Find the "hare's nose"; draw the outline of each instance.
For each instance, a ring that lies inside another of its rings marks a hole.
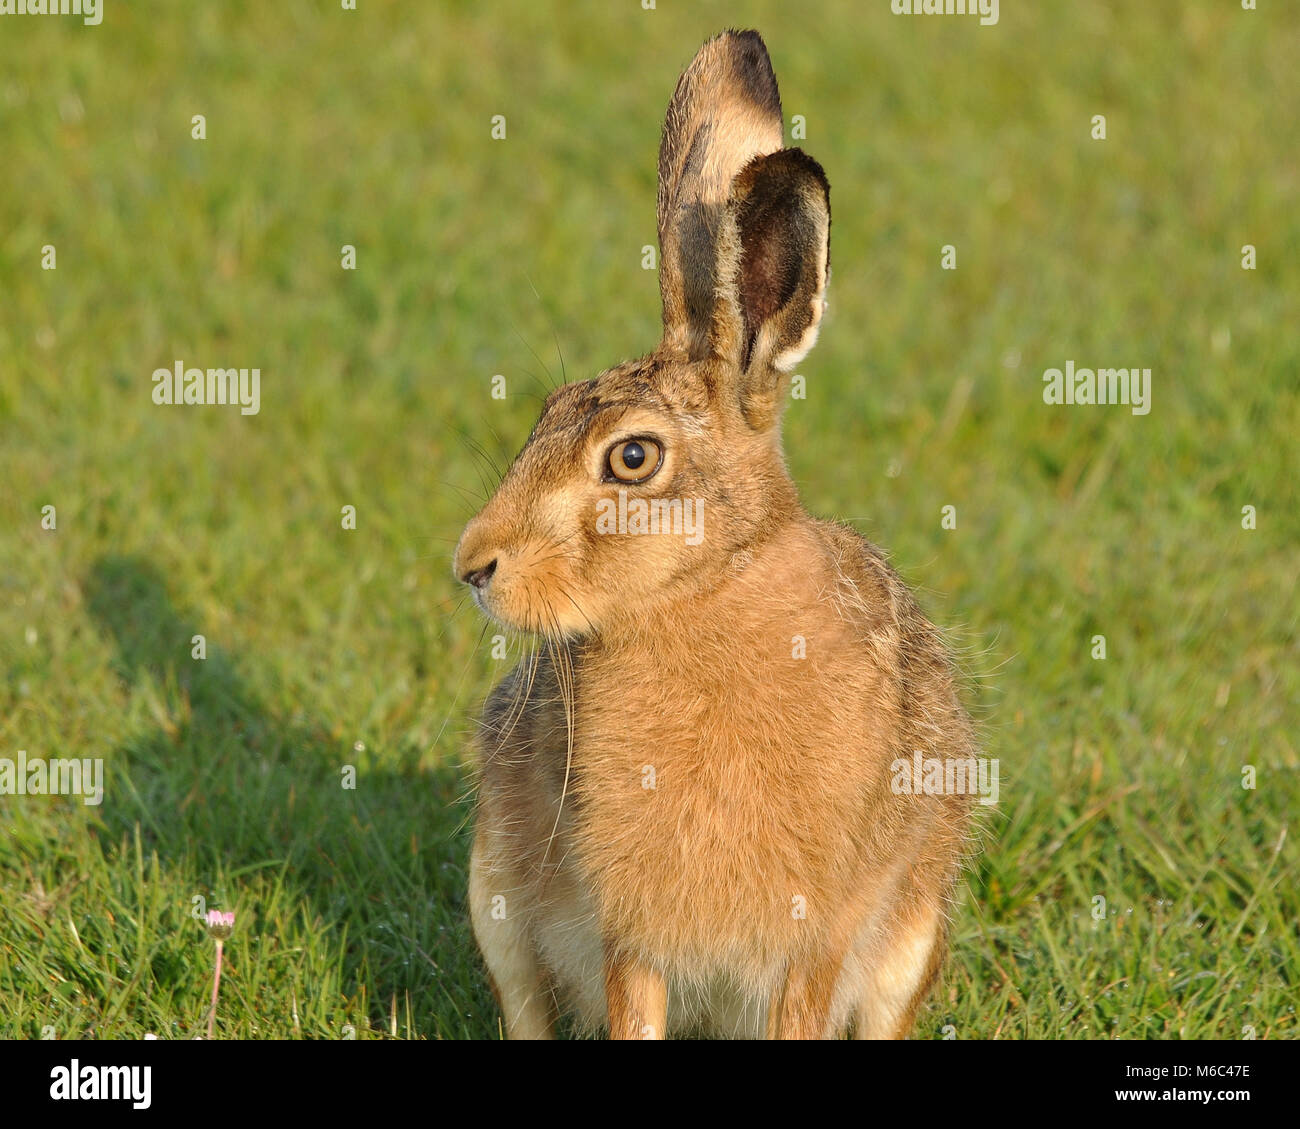
[[[461,579],[466,583],[477,589],[482,589],[486,587],[497,569],[497,560],[493,559],[488,565],[470,571],[464,574]]]

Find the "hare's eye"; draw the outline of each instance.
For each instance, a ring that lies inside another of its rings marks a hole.
[[[658,443],[649,439],[636,439],[617,442],[610,450],[607,457],[608,478],[629,483],[639,483],[647,480],[656,472],[662,462],[662,450]]]

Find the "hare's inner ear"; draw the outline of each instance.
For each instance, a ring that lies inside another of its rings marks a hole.
[[[762,38],[754,31],[726,32],[705,43],[679,80],[667,112],[659,156],[659,178],[657,210],[665,347],[697,360],[707,356],[718,281],[717,241],[735,176],[754,156],[779,151],[783,141],[783,120],[777,84]]]
[[[740,406],[752,427],[768,427],[776,418],[782,375],[792,370],[814,346],[824,309],[829,270],[829,185],[820,164],[797,148],[755,158],[736,177],[718,243],[720,281],[712,335],[713,353],[737,365]]]

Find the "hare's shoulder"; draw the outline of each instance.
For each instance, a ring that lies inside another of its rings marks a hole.
[[[836,602],[845,618],[852,620],[862,629],[873,633],[886,632],[905,633],[924,619],[908,587],[889,562],[885,552],[851,527],[839,522],[817,519],[812,524],[825,553],[826,575],[826,597]]]
[[[906,583],[890,565],[884,552],[850,527],[835,522],[818,521],[819,531],[836,564],[835,596],[845,616],[855,622],[863,642],[870,648],[877,662],[891,670],[899,685],[905,715],[923,729],[933,730],[937,723],[946,741],[974,746],[973,730],[960,701],[961,676],[953,652],[940,629],[926,616]]]
[[[814,522],[826,550],[829,567],[827,598],[834,601],[842,617],[854,624],[864,643],[868,644],[879,659],[890,658],[888,665],[908,675],[908,682],[931,682],[945,694],[955,675],[951,652],[942,634],[921,608],[908,585],[891,565],[884,551],[846,524],[821,520]]]

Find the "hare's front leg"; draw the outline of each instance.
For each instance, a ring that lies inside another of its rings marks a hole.
[[[606,995],[610,1038],[619,1040],[638,1039],[661,1039],[665,1038],[667,997],[666,983],[662,975],[645,963],[625,953],[608,951],[605,960]]]
[[[503,1016],[507,1035],[511,1039],[548,1039],[552,1037],[553,1004],[549,982],[541,967],[530,931],[521,888],[512,881],[510,872],[501,866],[494,866],[488,837],[492,833],[489,827],[481,825],[476,833],[471,854],[468,892],[473,930],[488,970],[493,989]]]
[[[946,949],[946,921],[943,915],[930,906],[916,908],[867,969],[865,994],[858,1004],[854,1034],[857,1039],[905,1039],[913,1027],[917,1014],[940,974]]]
[[[769,1007],[766,1036],[770,1039],[805,1040],[830,1038],[835,1033],[830,1030],[830,1016],[836,983],[841,971],[843,958],[838,954],[813,961],[793,961],[788,968],[782,989],[773,999]]]

